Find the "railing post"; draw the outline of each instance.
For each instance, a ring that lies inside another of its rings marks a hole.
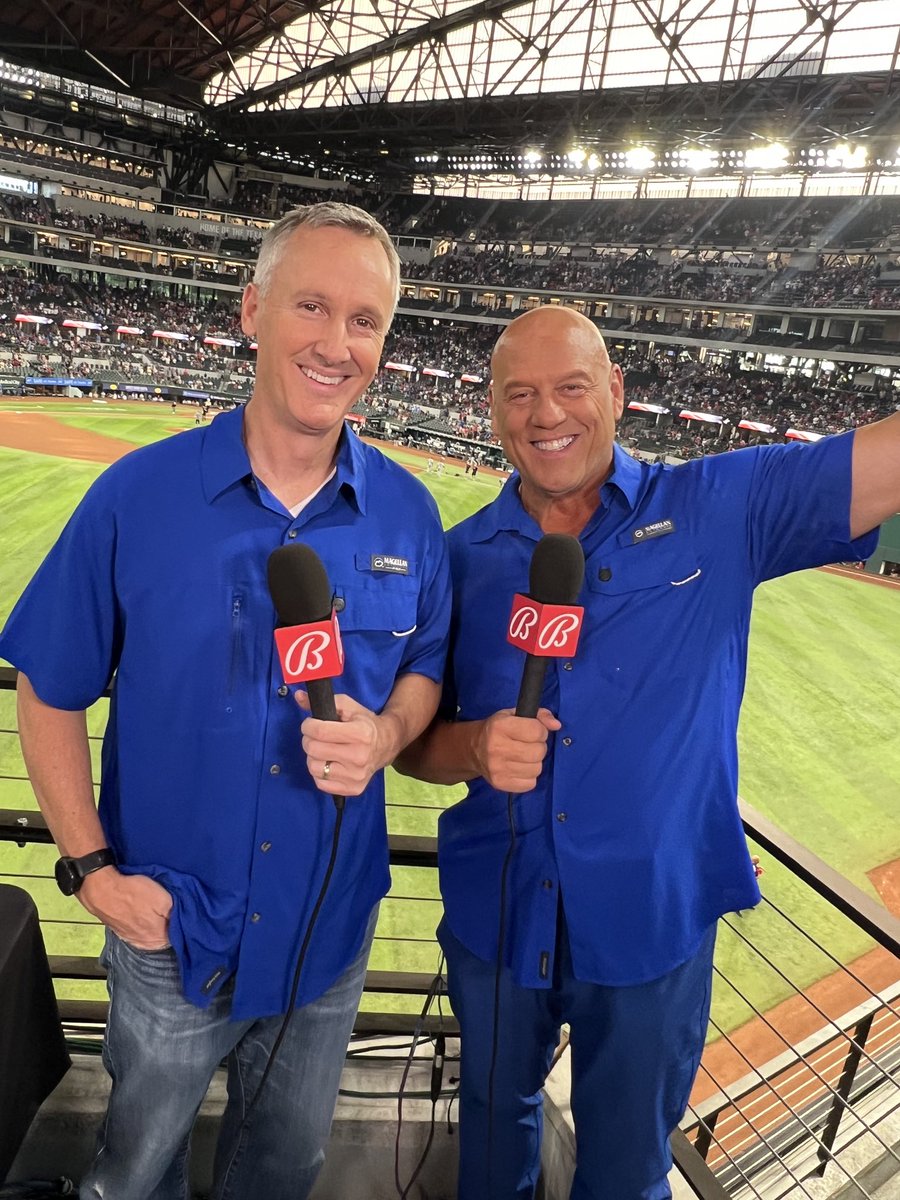
[[[708,1166],[680,1128],[676,1128],[669,1139],[674,1161],[686,1183],[699,1200],[728,1200],[728,1194],[723,1185],[710,1170]]]
[[[698,1127],[697,1137],[694,1142],[694,1147],[704,1160],[706,1160],[710,1149],[717,1120],[722,1110],[718,1109],[707,1118],[704,1118]]]
[[[871,1012],[857,1024],[848,1050],[843,1069],[822,1135],[817,1153],[819,1164],[815,1173],[822,1178],[832,1157],[831,1151],[835,1142],[844,1110],[849,1104],[849,1098],[862,1053],[865,1047],[875,1014]]]

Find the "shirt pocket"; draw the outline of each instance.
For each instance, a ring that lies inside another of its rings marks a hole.
[[[342,688],[360,702],[378,712],[390,694],[405,652],[416,631],[418,615],[418,589],[416,580],[399,576],[384,576],[364,582],[359,580],[335,585],[335,603],[345,655]]]
[[[710,608],[711,590],[696,547],[690,537],[673,535],[658,541],[625,546],[592,556],[587,575],[589,598],[578,655],[598,664],[594,681],[605,704],[632,703],[639,695],[650,696],[654,689],[664,689],[657,694],[669,696],[675,680],[685,666],[677,649],[688,639],[693,647],[686,661],[695,661],[715,635],[720,619]]]
[[[699,554],[692,540],[684,535],[670,536],[634,545],[627,543],[607,552],[594,555],[586,573],[589,590],[608,596],[620,596],[649,589],[662,589],[667,592],[683,588],[689,591],[697,588],[702,578],[702,571]]]

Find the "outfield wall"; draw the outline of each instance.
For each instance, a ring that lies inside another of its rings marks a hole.
[[[873,573],[882,573],[882,567],[885,562],[900,563],[900,515],[899,513],[883,524],[877,549],[867,563],[866,570]]]

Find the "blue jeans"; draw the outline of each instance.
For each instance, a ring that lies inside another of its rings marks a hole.
[[[492,1043],[495,966],[472,955],[443,923],[438,934],[447,959],[449,997],[461,1027],[459,1200],[532,1200],[540,1171],[542,1126],[542,1089],[563,1022],[570,1023],[571,1105],[577,1139],[577,1163],[569,1200],[670,1200],[667,1178],[672,1162],[667,1138],[683,1115],[702,1052],[709,1013],[715,925],[707,932],[698,954],[662,978],[640,986],[611,987],[581,982],[574,977],[565,920],[561,917],[553,986],[545,990],[519,987],[505,968],[501,973],[500,1012],[494,1085],[493,1147],[488,1168],[488,1082]]]
[[[241,1129],[245,1106],[253,1099],[283,1018],[230,1021],[230,987],[226,985],[206,1010],[184,1000],[174,951],[139,951],[109,932],[103,958],[107,967],[110,1009],[102,1057],[113,1084],[95,1158],[79,1188],[82,1200],[189,1200],[189,1142],[194,1119],[217,1066],[227,1058],[228,1099],[220,1130],[214,1172],[215,1200],[306,1200],[322,1165],[348,1044],[360,1000],[378,907],[372,913],[363,947],[356,959],[323,996],[294,1012],[269,1077],[246,1126]]]

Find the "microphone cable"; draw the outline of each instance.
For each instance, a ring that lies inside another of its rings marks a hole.
[[[566,534],[544,534],[535,547],[530,564],[528,601],[540,605],[573,606],[584,579],[584,554],[578,539]],[[498,914],[497,954],[495,967],[490,1060],[487,1089],[486,1177],[488,1197],[493,1193],[492,1181],[494,1148],[496,1066],[499,1051],[500,997],[506,938],[508,878],[517,843],[514,807],[514,793],[509,792],[506,797],[509,843],[501,868]],[[557,654],[541,655],[536,652],[526,655],[515,711],[516,716],[534,718],[538,713],[549,659]],[[532,609],[535,619],[538,613]]]
[[[509,842],[501,869],[498,914],[498,933],[495,969],[492,1017],[491,1049],[487,1091],[487,1195],[492,1196],[493,1145],[494,1139],[494,1104],[496,1064],[499,1046],[500,995],[505,943],[508,876],[517,843],[514,812],[514,794],[510,792],[506,796]]]
[[[443,1030],[443,1011],[441,1005],[441,997],[445,989],[443,974],[444,956],[441,952],[437,971],[431,983],[413,1032],[413,1037],[400,1082],[398,1094],[398,1119],[395,1139],[394,1172],[395,1188],[401,1200],[406,1200],[413,1185],[421,1172],[431,1148],[436,1131],[436,1105],[442,1094],[442,1085],[445,1060],[446,1040]],[[434,1040],[434,1046],[429,1093],[431,1102],[430,1126],[424,1149],[406,1185],[402,1184],[400,1178],[400,1147],[404,1093],[414,1057],[421,1038],[426,1017],[436,998],[438,1003],[439,1028]]]
[[[235,1142],[231,1161],[224,1175],[227,1176],[240,1143],[241,1136],[260,1098],[288,1029],[293,1013],[305,958],[332,879],[337,857],[344,814],[345,797],[334,796],[336,815],[329,858],[322,884],[306,927],[294,970],[289,1001],[281,1026],[269,1054],[263,1074],[249,1104],[244,1111],[240,1125],[235,1135]]]
[[[267,567],[268,588],[281,625],[303,625],[320,614],[333,613],[333,593],[321,559],[311,547],[302,543],[278,546],[269,556]],[[330,885],[336,863],[345,807],[345,796],[333,795],[336,814],[329,859],[321,886],[305,931],[295,966],[287,1008],[258,1086],[243,1114],[236,1138],[235,1149],[268,1079],[292,1018],[305,958]],[[337,721],[331,677],[307,679],[303,682],[309,697],[312,715],[324,720]]]

